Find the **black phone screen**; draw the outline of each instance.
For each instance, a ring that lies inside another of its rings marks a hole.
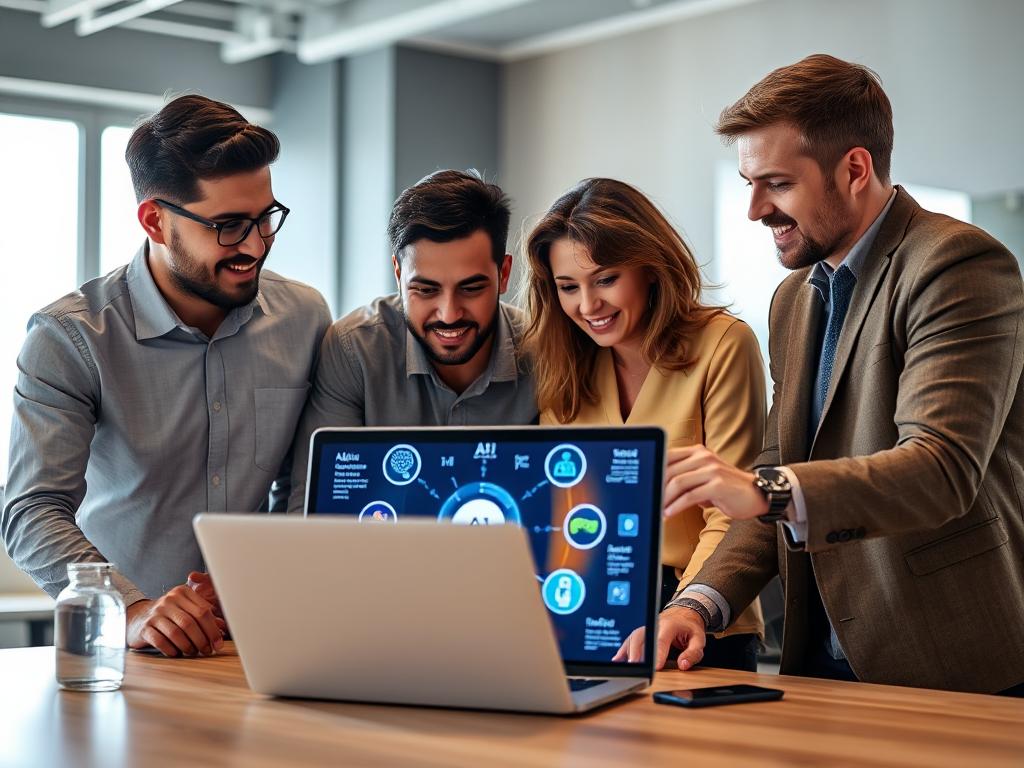
[[[697,707],[749,702],[779,700],[784,696],[782,690],[744,684],[657,692],[652,696],[657,703],[689,707]]]

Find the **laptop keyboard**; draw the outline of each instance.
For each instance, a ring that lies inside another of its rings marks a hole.
[[[568,680],[571,693],[585,690],[607,682],[607,679],[595,679],[569,678]]]

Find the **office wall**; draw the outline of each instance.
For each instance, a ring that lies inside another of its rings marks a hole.
[[[1021,180],[1017,191],[1013,192],[979,197],[972,199],[972,212],[973,222],[990,233],[1011,250],[1024,269],[1024,180]]]
[[[280,236],[276,239],[269,268],[279,273],[318,287],[335,313],[339,302],[338,287],[340,265],[337,256],[340,251],[340,178],[343,147],[339,139],[342,119],[342,66],[338,61],[311,66],[301,64],[292,55],[280,55],[273,58],[273,115],[269,125],[281,140],[281,152],[272,172],[275,196],[292,211]]]
[[[107,30],[85,37],[76,36],[72,22],[50,30],[41,27],[38,13],[0,9],[0,76],[159,95],[169,92],[196,91],[212,98],[255,107],[268,107],[271,101],[271,61],[264,59],[228,66],[220,61],[218,47],[209,43],[118,29]]]
[[[404,189],[435,169],[476,167],[488,180],[500,179],[499,154],[500,107],[502,92],[501,66],[493,63],[401,47],[397,49],[396,66],[397,71],[395,185],[398,190]]]
[[[835,0],[769,0],[513,64],[505,72],[502,163],[506,185],[521,215],[540,214],[557,195],[584,176],[609,175],[633,182],[653,196],[685,231],[703,262],[714,255],[714,171],[723,159],[735,162],[735,150],[723,147],[711,131],[718,113],[767,72],[814,52],[826,52],[869,65],[879,73],[894,106],[896,141],[893,167],[894,181],[963,190],[974,196],[1021,187],[1024,180],[1024,152],[1020,151],[1021,126],[1024,122],[1024,51],[1018,41],[1024,26],[1024,4],[1016,0]]]
[[[396,87],[395,49],[388,48],[347,59],[344,64],[344,102],[342,192],[342,235],[340,287],[340,314],[344,314],[378,296],[395,290],[389,263],[386,229],[388,216],[395,194],[395,137]]]

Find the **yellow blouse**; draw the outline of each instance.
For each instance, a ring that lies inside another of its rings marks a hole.
[[[761,450],[766,416],[765,377],[757,340],[748,325],[734,317],[723,314],[715,317],[691,339],[690,354],[697,362],[687,371],[664,371],[652,366],[625,421],[621,417],[619,394],[610,350],[601,350],[596,367],[598,402],[583,406],[573,425],[658,425],[667,432],[667,449],[701,443],[735,466],[749,468]],[[728,529],[730,519],[717,509],[693,507],[664,521],[662,563],[675,567],[680,589],[691,581]],[[739,615],[724,634],[757,633],[763,638],[764,628],[759,602],[755,601]],[[543,412],[540,424],[557,424],[550,410]]]

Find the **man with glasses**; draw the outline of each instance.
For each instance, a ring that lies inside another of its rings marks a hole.
[[[135,649],[151,646],[170,656],[214,653],[221,644],[224,625],[191,528],[192,516],[201,511],[259,511],[267,508],[270,485],[290,472],[289,448],[306,397],[319,344],[331,320],[325,301],[314,289],[263,270],[271,246],[289,211],[274,198],[269,167],[280,150],[275,134],[248,122],[230,106],[195,95],[174,99],[133,133],[126,152],[138,203],[138,219],[148,239],[131,263],[91,282],[33,315],[19,360],[5,506],[0,521],[5,544],[14,561],[53,596],[67,583],[66,565],[77,561],[110,561],[116,566],[115,582],[128,604],[128,644]]]

